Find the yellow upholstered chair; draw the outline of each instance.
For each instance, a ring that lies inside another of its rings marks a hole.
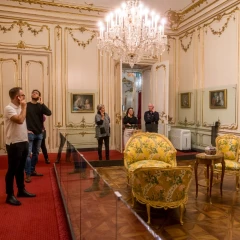
[[[124,154],[124,165],[127,171],[128,183],[131,175],[134,170],[138,168],[150,167],[163,167],[161,168],[169,167],[173,167],[177,165],[176,160],[176,154],[177,152],[170,141],[163,135],[156,133],[140,132],[133,135],[128,141],[125,147]]]
[[[217,153],[221,153],[224,155],[225,165],[225,174],[230,175],[235,175],[236,177],[236,189],[238,192],[239,188],[239,183],[240,167],[240,163],[238,162],[239,158],[240,144],[240,138],[232,134],[225,134],[227,135],[222,135],[217,137],[216,139],[216,143]],[[214,172],[219,173],[221,174],[222,170],[222,166],[221,163],[217,163],[219,164],[215,164]]]
[[[157,208],[164,208],[164,209],[180,207],[180,222],[183,226],[183,211],[186,204],[188,200],[188,192],[190,184],[193,174],[193,170],[190,166],[188,167],[184,167],[163,168],[149,167],[136,169],[133,173],[132,178],[132,187],[133,207],[136,200],[141,203],[146,204],[148,217],[148,224],[150,224],[150,207]]]

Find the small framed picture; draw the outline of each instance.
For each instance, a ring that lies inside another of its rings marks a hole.
[[[209,105],[210,109],[222,109],[227,108],[227,89],[225,89],[221,90],[209,91]]]
[[[182,108],[191,108],[191,93],[189,92],[185,93],[181,93],[180,97],[181,107]]]
[[[71,93],[71,112],[80,113],[90,113],[94,112],[95,106],[95,104],[94,93]]]

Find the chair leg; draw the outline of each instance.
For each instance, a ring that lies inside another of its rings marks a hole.
[[[236,176],[236,190],[238,193],[239,189],[239,176]]]
[[[182,203],[179,208],[180,212],[180,224],[183,225],[183,214],[185,207],[184,203],[183,205]]]
[[[150,224],[151,220],[150,219],[150,205],[148,204],[146,204],[147,211],[148,219],[147,223]]]

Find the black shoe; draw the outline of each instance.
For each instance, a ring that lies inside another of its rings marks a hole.
[[[45,163],[47,164],[51,164],[50,163],[49,159],[45,159]]]
[[[17,206],[21,205],[21,202],[16,199],[14,195],[8,195],[6,199],[6,203],[10,204],[11,205]]]
[[[32,197],[36,197],[36,194],[33,194],[28,192],[24,189],[20,191],[18,191],[17,196],[18,197],[30,197],[28,198]]]
[[[31,176],[43,176],[43,174],[42,173],[38,173],[35,171],[34,170],[31,174]]]

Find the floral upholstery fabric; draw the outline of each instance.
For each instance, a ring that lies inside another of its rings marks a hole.
[[[176,162],[176,150],[173,146],[171,142],[164,136],[160,134],[154,133],[149,133],[141,132],[133,135],[128,141],[124,151],[124,164],[127,170],[131,171],[139,167],[146,166],[147,162],[152,166],[156,164],[163,167],[170,166],[172,167],[177,165]],[[154,163],[150,160],[159,161],[162,163]],[[167,164],[168,165],[163,165],[163,162]]]
[[[217,137],[216,140],[216,144],[217,152],[218,154],[222,153],[224,157],[225,165],[225,174],[230,175],[235,175],[236,177],[236,189],[238,192],[239,188],[239,183],[240,167],[240,163],[238,162],[239,158],[240,142],[239,137],[236,136],[232,134],[225,134],[227,135],[222,135]],[[216,164],[215,163],[214,170],[216,173],[222,173],[222,168],[221,163],[219,164],[220,163]]]
[[[240,170],[240,163],[238,162],[233,161],[229,160],[225,160],[225,171],[228,170]],[[217,169],[221,171],[222,169],[222,164],[220,163],[216,164],[215,165],[215,169]]]
[[[218,152],[220,152],[224,154],[224,159],[227,160],[238,161],[238,158],[239,140],[235,138],[228,138],[230,137],[229,135],[225,137],[224,136],[220,136],[221,138],[216,139],[216,144]]]
[[[176,167],[172,168],[161,169],[157,168],[145,168],[137,169],[133,172],[132,179],[132,192],[134,197],[139,201],[143,203],[146,203],[153,207],[162,207],[166,208],[171,207],[177,207],[186,202],[187,200],[187,195],[190,183],[192,178],[193,172],[192,167]]]
[[[134,163],[130,165],[128,170],[129,172],[133,172],[134,170],[138,168],[153,167],[157,167],[164,168],[171,167],[171,164],[163,162],[164,161],[148,160],[141,160],[143,161],[139,161]]]
[[[219,136],[216,139],[216,143],[217,153],[221,153],[224,155],[225,165],[225,171],[229,170],[231,171],[240,170],[240,163],[238,163],[239,149],[240,145],[240,141],[238,137],[234,135],[230,134],[225,135]],[[219,164],[215,164],[215,169],[221,171],[222,169],[221,163],[217,163]]]

